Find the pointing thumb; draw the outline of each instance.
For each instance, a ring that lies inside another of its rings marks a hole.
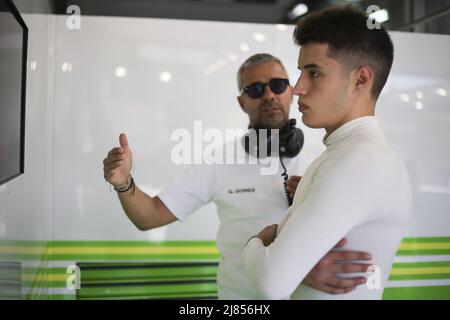
[[[119,137],[119,140],[121,148],[125,151],[128,149],[128,141],[127,137],[125,133],[121,133]]]

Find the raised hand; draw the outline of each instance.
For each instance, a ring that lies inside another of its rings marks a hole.
[[[132,166],[132,153],[130,147],[129,149],[128,140],[126,134],[121,133],[119,137],[119,143],[120,147],[116,147],[110,150],[107,156],[103,162],[104,178],[111,184],[116,187],[126,185],[128,182]]]

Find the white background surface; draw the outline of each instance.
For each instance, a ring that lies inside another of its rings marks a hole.
[[[267,52],[279,57],[285,63],[292,83],[296,81],[298,73],[296,67],[298,51],[292,40],[292,27],[283,30],[267,25],[152,19],[101,17],[82,17],[81,31],[66,29],[65,16],[25,15],[25,20],[30,30],[29,62],[35,62],[35,67],[28,69],[25,174],[0,187],[0,239],[56,240],[137,239],[214,239],[218,223],[214,205],[208,205],[186,222],[147,232],[140,232],[127,219],[116,196],[103,179],[102,162],[108,150],[117,145],[119,132],[126,132],[134,155],[136,183],[152,195],[175,180],[184,168],[171,164],[170,152],[175,143],[169,139],[176,128],[185,128],[192,132],[195,120],[202,120],[204,129],[215,128],[221,130],[247,127],[247,118],[237,104],[236,73],[240,64],[254,52]],[[387,136],[406,163],[413,186],[415,212],[409,236],[450,236],[450,73],[450,36],[404,33],[391,33],[396,50],[393,71],[378,103],[376,113]],[[307,144],[305,148],[321,146],[322,130],[311,130],[300,124],[305,133]],[[171,82],[162,82],[159,77],[162,72],[171,72]],[[301,123],[294,99],[291,115]],[[125,77],[116,77],[118,66],[126,69]],[[257,31],[267,39],[259,43],[254,36]],[[240,48],[241,43],[246,43],[250,50],[244,53]],[[215,72],[208,68],[214,65],[220,65]]]

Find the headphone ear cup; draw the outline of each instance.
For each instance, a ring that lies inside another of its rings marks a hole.
[[[290,119],[288,125],[279,131],[279,141],[280,155],[287,157],[295,157],[301,150],[303,146],[304,142],[304,136],[303,131],[299,128],[295,127],[296,122],[295,119]],[[255,131],[253,137],[257,140],[249,138],[252,136],[249,131],[244,137],[242,141],[244,148],[247,153],[252,155],[260,159],[260,154],[259,145],[260,147],[258,131]],[[271,135],[272,134],[268,133],[266,142],[266,146],[267,150],[265,154],[267,156],[272,156]]]
[[[298,128],[295,128],[294,136],[292,140],[292,143],[295,145],[296,151],[294,156],[298,154],[301,150],[303,148],[304,142],[304,135],[302,130]]]
[[[301,129],[297,128],[293,128],[288,136],[284,139],[283,140],[284,151],[282,153],[283,156],[290,157],[295,157],[301,150],[303,146],[304,142],[304,135]]]

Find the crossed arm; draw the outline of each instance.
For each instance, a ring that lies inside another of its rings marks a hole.
[[[334,295],[347,293],[353,291],[357,286],[366,283],[366,277],[340,278],[336,277],[336,273],[366,273],[371,263],[355,262],[356,261],[366,261],[371,260],[371,256],[368,252],[354,251],[337,251],[335,250],[341,248],[347,244],[347,240],[343,238],[329,251],[317,263],[302,281],[303,284],[323,292]],[[276,236],[277,225],[271,225],[263,229],[256,237],[260,238],[266,247],[273,242]],[[293,197],[300,181],[302,177],[298,176],[290,176],[285,185],[286,189]]]
[[[373,173],[364,172],[366,158],[353,153],[351,161],[333,162],[324,162],[320,169],[316,171],[313,182],[309,187],[307,198],[301,202],[295,202],[288,212],[289,216],[276,238],[276,225],[268,226],[257,236],[249,241],[242,254],[242,258],[247,274],[251,281],[267,299],[279,299],[291,295],[298,285],[306,280],[308,273],[314,269],[328,251],[353,228],[369,221],[373,218],[369,208],[375,208],[373,193],[373,186],[374,178]]]

